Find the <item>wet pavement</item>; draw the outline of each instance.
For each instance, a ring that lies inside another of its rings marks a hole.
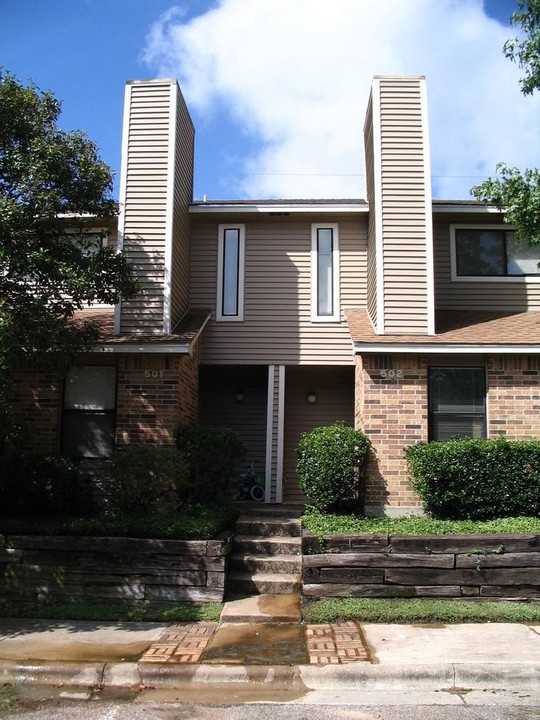
[[[260,623],[227,623],[221,625],[218,631],[212,639],[202,657],[203,663],[253,665],[272,665],[279,664],[292,665],[309,663],[309,659],[304,628],[298,625],[292,624]]]
[[[349,622],[307,626],[300,621],[298,602],[293,598],[260,597],[227,602],[222,621],[168,624],[152,623],[66,622],[0,619],[0,682],[62,689],[62,695],[82,697],[125,695],[142,699],[179,694],[184,698],[203,695],[236,699],[248,696],[259,702],[279,696],[290,700],[333,694],[338,700],[344,692],[397,693],[408,690],[446,693],[449,698],[461,692],[523,690],[540,689],[540,624],[535,624],[383,625]],[[278,618],[288,618],[290,622],[273,622],[272,607],[276,607]]]

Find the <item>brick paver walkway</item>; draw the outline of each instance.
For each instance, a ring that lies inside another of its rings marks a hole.
[[[218,622],[199,622],[197,623],[184,623],[172,625],[162,634],[156,643],[152,644],[148,650],[140,657],[140,662],[194,663],[198,663],[208,643],[218,628]]]
[[[367,650],[358,626],[353,621],[336,624],[307,625],[306,632],[307,647],[311,664],[345,664],[353,662],[369,660]]]
[[[306,642],[310,663],[319,665],[334,664],[345,664],[369,659],[363,638],[357,624],[353,622],[306,626]],[[181,623],[170,626],[150,648],[140,657],[140,662],[179,663],[198,663],[204,660],[203,653],[218,627],[218,622],[202,622],[198,623]]]

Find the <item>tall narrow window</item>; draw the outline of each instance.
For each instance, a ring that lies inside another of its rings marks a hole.
[[[429,372],[429,418],[430,422],[429,433],[430,440],[449,440],[455,438],[478,438],[486,436],[486,380],[484,367],[430,367]]]
[[[218,260],[217,299],[217,319],[223,321],[243,321],[244,265],[245,230],[243,225],[223,225],[219,227]]]
[[[72,458],[85,458],[108,457],[112,454],[114,442],[116,395],[116,366],[83,366],[69,369],[65,380],[64,389],[62,424],[62,453]]]
[[[339,297],[339,260],[338,231],[337,224],[312,225],[312,320],[321,322],[328,321],[336,321],[340,320]]]

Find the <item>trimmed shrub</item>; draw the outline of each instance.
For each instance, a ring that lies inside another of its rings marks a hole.
[[[540,516],[540,440],[506,442],[503,438],[495,440],[481,439],[468,439],[443,442],[419,443],[406,448],[412,487],[422,500],[425,511],[436,519],[463,519],[486,520],[497,518],[524,516]]]
[[[176,447],[152,445],[139,445],[117,450],[108,464],[108,474],[110,481],[108,488],[109,506],[112,511],[121,514],[146,514],[157,511],[169,511],[178,509],[188,492],[189,481],[187,464],[182,453]]]
[[[176,433],[176,440],[177,446],[184,456],[188,467],[189,483],[192,501],[209,502],[224,497],[230,479],[234,476],[237,465],[245,457],[245,446],[238,434],[229,428],[216,426],[196,425],[177,428]]]
[[[77,470],[73,463],[64,457],[13,451],[0,456],[0,514],[5,517],[14,516],[34,516],[77,513],[84,509],[86,503],[80,487]]]
[[[300,488],[309,499],[312,507],[322,512],[357,511],[362,510],[364,495],[364,485],[361,473],[368,447],[368,441],[363,433],[346,426],[342,421],[332,425],[320,427],[302,435],[297,448],[297,475]]]

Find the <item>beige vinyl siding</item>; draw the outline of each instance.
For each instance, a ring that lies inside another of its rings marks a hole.
[[[451,281],[450,224],[459,223],[470,225],[492,225],[502,221],[501,217],[494,214],[485,215],[483,222],[471,221],[470,216],[462,215],[443,220],[435,219],[434,226],[435,287],[436,308],[441,309],[470,309],[499,312],[519,312],[529,310],[540,310],[540,282],[501,282],[495,281],[491,282]]]
[[[225,219],[192,218],[190,307],[212,309],[212,317],[201,340],[201,362],[223,364],[298,364],[352,364],[353,357],[350,337],[345,320],[337,323],[311,322],[311,222],[337,222],[339,227],[341,314],[348,307],[366,307],[366,262],[367,220],[365,216],[320,217],[315,215],[301,218],[290,217],[255,220],[249,217],[239,218],[239,223],[245,224],[245,277],[244,322],[215,322],[216,298],[218,226]]]
[[[253,464],[256,472],[265,472],[266,436],[268,377],[268,369],[264,366],[228,366],[200,366],[199,403],[199,423],[232,428],[242,439],[246,448],[245,465]],[[244,400],[237,402],[236,393],[242,391]]]
[[[383,260],[384,282],[385,333],[426,333],[428,328],[426,229],[426,191],[424,155],[424,143],[428,141],[424,134],[420,85],[417,79],[395,81],[390,79],[380,81],[381,184],[381,192],[384,256]]]
[[[128,125],[127,156],[125,160],[126,182],[123,235],[124,250],[134,266],[135,273],[141,285],[141,292],[131,301],[122,303],[120,333],[148,333],[161,332],[163,328],[163,292],[165,255],[169,140],[171,95],[175,90],[177,84],[169,82],[131,83]]]
[[[327,425],[340,420],[352,427],[354,426],[354,369],[349,367],[333,368],[311,367],[287,367],[286,372],[284,467],[284,479],[283,502],[305,503],[306,499],[298,486],[296,474],[296,448],[301,434],[317,427]],[[315,404],[307,403],[307,393],[313,390],[318,398]]]
[[[188,208],[193,199],[193,169],[194,147],[194,129],[183,96],[177,87],[177,107],[175,157],[174,196],[173,235],[171,306],[171,317],[173,325],[179,320],[188,307],[189,299],[189,268],[190,224]]]
[[[388,334],[427,334],[430,330],[430,296],[428,243],[430,239],[426,220],[431,209],[430,179],[426,173],[426,151],[428,140],[422,101],[422,79],[418,77],[397,77],[376,79],[366,123],[368,200],[377,232],[382,233],[382,251],[376,259],[383,278],[382,303],[385,318],[378,317],[379,326]],[[371,242],[369,276],[370,287],[369,306],[371,317],[374,318],[375,286],[371,292],[372,275],[375,285],[375,272],[371,266]]]

